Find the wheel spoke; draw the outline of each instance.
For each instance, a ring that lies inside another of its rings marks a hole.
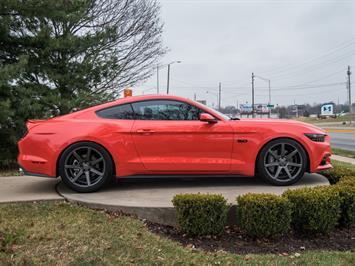
[[[73,151],[73,154],[76,159],[80,162],[82,162],[82,158],[78,155],[76,151]]]
[[[288,154],[286,157],[288,160],[292,158],[292,157],[298,153],[298,151],[296,148],[295,150]]]
[[[101,172],[100,172],[94,168],[90,168],[90,171],[100,176],[104,174]]]
[[[279,176],[282,169],[282,167],[278,166],[278,167],[275,174],[274,178],[278,178],[278,176]]]
[[[89,148],[87,149],[86,160],[90,160],[91,148]]]
[[[75,175],[72,181],[75,182],[77,181],[79,177],[83,174],[83,170],[82,169],[76,174]]]
[[[293,162],[289,162],[288,165],[289,166],[293,166],[298,168],[302,167],[302,164],[297,163]]]
[[[100,158],[92,161],[90,161],[91,165],[95,165],[100,162],[104,160],[103,159],[101,156]]]
[[[289,178],[292,179],[292,176],[288,168],[286,166],[284,169]]]
[[[281,156],[284,156],[285,154],[285,143],[281,143]]]
[[[279,157],[277,153],[275,152],[277,151],[273,151],[270,149],[269,151],[272,156],[276,159],[280,158]]]
[[[65,165],[65,168],[70,169],[81,169],[81,166],[77,165]]]
[[[89,171],[85,171],[85,175],[88,187],[89,186],[91,185],[90,177],[90,175]]]
[[[267,167],[271,167],[280,165],[279,164],[279,163],[275,161],[276,162],[272,162],[264,165]]]

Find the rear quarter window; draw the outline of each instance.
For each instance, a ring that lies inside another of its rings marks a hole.
[[[131,104],[122,104],[124,105],[120,105],[111,107],[96,111],[96,113],[99,117],[103,118],[112,119],[131,120],[135,119],[134,118],[134,113]]]

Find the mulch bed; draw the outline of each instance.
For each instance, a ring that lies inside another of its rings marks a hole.
[[[323,250],[346,251],[355,251],[355,226],[349,229],[336,229],[328,235],[315,235],[311,236],[307,235],[297,235],[291,232],[287,234],[271,239],[254,239],[248,236],[237,227],[226,227],[225,231],[222,235],[215,237],[210,236],[204,237],[192,237],[182,233],[173,227],[152,223],[146,221],[147,228],[154,233],[165,236],[180,243],[187,248],[196,249],[207,251],[219,251],[223,250],[228,252],[240,254],[255,253],[273,253],[282,256],[298,256],[300,252],[310,250]]]

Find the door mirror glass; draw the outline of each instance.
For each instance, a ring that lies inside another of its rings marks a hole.
[[[200,119],[198,120],[205,122],[211,123],[215,123],[217,122],[216,118],[215,118],[211,115],[207,113],[201,113],[200,115]]]

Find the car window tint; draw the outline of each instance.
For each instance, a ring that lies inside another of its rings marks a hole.
[[[136,102],[132,104],[137,120],[199,120],[199,115],[202,110],[195,106],[182,102],[178,101],[164,100],[154,100],[148,101]]]
[[[131,104],[123,104],[125,105],[120,105],[104,109],[97,111],[97,115],[103,118],[116,119],[125,119],[132,120],[134,119],[134,115],[133,110]]]

